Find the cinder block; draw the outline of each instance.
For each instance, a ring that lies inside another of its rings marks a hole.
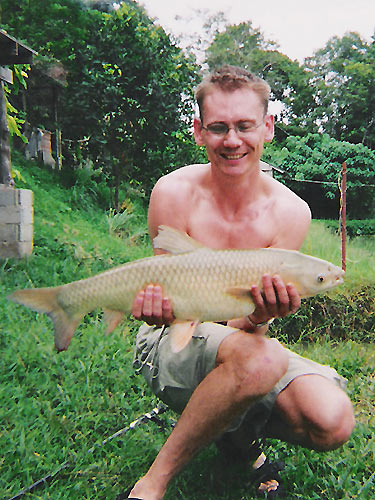
[[[6,224],[0,223],[0,241],[32,241],[33,237],[33,224]]]
[[[14,206],[21,205],[25,207],[33,207],[33,191],[24,189],[0,188],[0,207],[9,206]]]
[[[18,205],[11,206],[6,206],[0,207],[0,224],[33,224],[33,211],[31,207],[25,207]]]
[[[0,242],[0,258],[22,258],[31,255],[32,251],[33,245],[32,241],[26,242],[16,242]]]
[[[31,254],[33,246],[33,194],[31,190],[21,190],[9,188],[0,188],[0,258],[8,258],[10,257],[21,258]]]

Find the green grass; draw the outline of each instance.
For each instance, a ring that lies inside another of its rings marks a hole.
[[[17,187],[33,188],[35,198],[35,247],[32,257],[21,261],[10,259],[0,261],[0,375],[0,498],[7,499],[68,461],[72,464],[55,476],[48,485],[36,489],[24,498],[63,500],[73,499],[98,500],[111,499],[146,471],[169,433],[169,419],[176,417],[169,411],[161,417],[168,424],[165,432],[151,421],[91,452],[90,448],[157,405],[156,400],[132,367],[134,337],[139,323],[129,318],[109,336],[105,336],[100,310],[88,315],[80,326],[68,351],[58,354],[53,347],[52,325],[48,318],[6,301],[6,295],[16,288],[55,285],[89,276],[109,267],[151,254],[151,246],[144,240],[145,210],[133,198],[127,205],[134,213],[130,226],[121,229],[123,238],[119,238],[108,220],[112,214],[90,208],[83,201],[80,209],[72,208],[71,191],[60,186],[57,176],[32,164],[19,165],[25,181]],[[323,333],[310,339],[308,330],[301,337],[302,342],[288,342],[292,349],[313,359],[333,366],[348,379],[348,391],[355,407],[357,425],[350,441],[339,450],[323,454],[269,440],[271,458],[286,461],[287,498],[308,500],[335,499],[375,499],[375,481],[373,467],[375,460],[374,430],[375,348],[373,344],[350,340],[336,340]],[[225,464],[213,445],[202,452],[173,482],[165,499],[249,500],[255,497],[247,470]],[[349,247],[349,256],[357,265],[348,268],[349,282],[341,293],[348,296],[372,285],[373,264],[369,247],[362,247],[359,241]],[[303,251],[340,263],[339,242],[319,223],[313,225]]]

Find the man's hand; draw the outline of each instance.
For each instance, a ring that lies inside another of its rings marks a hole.
[[[263,292],[259,287],[255,285],[251,287],[250,292],[255,305],[255,311],[247,317],[228,321],[229,326],[251,332],[255,332],[261,334],[265,334],[268,328],[264,323],[273,318],[280,317],[284,317],[297,311],[301,303],[301,299],[294,285],[290,284],[285,285],[278,274],[271,277],[270,275],[263,275],[262,280]],[[261,325],[257,329],[257,324]]]
[[[149,325],[162,326],[171,324],[175,318],[173,314],[171,302],[168,297],[163,297],[163,292],[161,286],[157,285],[149,284],[146,288],[138,293],[133,301],[132,314],[136,319],[144,321]]]
[[[262,276],[263,292],[256,286],[251,286],[250,293],[256,307],[254,312],[250,316],[250,320],[255,323],[262,323],[276,317],[284,317],[290,314],[294,314],[299,309],[301,302],[300,296],[293,284],[285,284],[278,275],[271,276],[267,275]]]

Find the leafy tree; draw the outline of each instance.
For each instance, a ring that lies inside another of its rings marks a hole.
[[[335,140],[327,134],[308,134],[303,137],[291,136],[287,138],[285,147],[280,149],[270,143],[265,149],[264,159],[281,168],[285,173],[280,175],[279,180],[284,182],[309,203],[315,218],[338,218],[340,202],[340,193],[338,188],[343,162],[347,163],[347,213],[350,218],[355,219],[375,218],[375,200],[373,196],[373,191],[375,183],[375,152],[361,144],[354,144]]]
[[[88,35],[92,27],[91,17],[78,0],[56,0],[52,1],[42,0],[19,0],[16,4],[11,0],[2,0],[2,21],[6,30],[17,38],[24,41],[38,51],[39,57],[34,59],[34,63],[30,72],[28,91],[26,95],[27,107],[26,106],[27,120],[31,125],[52,130],[56,127],[51,107],[46,73],[49,65],[60,60],[68,74],[68,79],[72,81],[79,77],[79,73],[75,70],[82,62],[80,55],[84,53],[88,42]],[[65,103],[71,101],[69,94],[70,86],[61,98],[60,115],[66,110]],[[18,110],[23,108],[23,98],[12,95],[12,102]]]
[[[320,128],[338,140],[362,143],[372,148],[375,146],[375,96],[373,91],[375,84],[375,46],[366,42],[356,33],[348,33],[341,38],[336,36],[330,39],[324,48],[317,51],[313,57],[307,59],[306,63],[311,75],[311,83],[315,90],[316,108],[313,113],[315,121],[319,124]]]
[[[225,30],[221,32],[217,32],[211,44],[206,51],[206,61],[210,69],[212,69],[225,63],[240,66],[251,71],[257,59],[257,53],[261,50],[272,50],[276,48],[276,43],[271,41],[266,41],[263,35],[259,30],[254,28],[251,21],[247,21],[236,25],[228,25]]]
[[[30,70],[30,66],[26,64],[12,66],[13,78],[13,84],[11,85],[4,82],[5,98],[9,131],[10,136],[16,136],[25,142],[28,140],[22,135],[21,128],[24,122],[24,120],[17,109],[10,103],[8,97],[18,95],[22,89],[26,89],[27,85],[28,71]]]
[[[99,29],[90,44],[86,53],[87,61],[81,81],[85,84],[75,85],[75,102],[87,103],[85,113],[91,118],[86,124],[86,133],[90,136],[95,159],[110,169],[116,188],[121,179],[137,179],[147,190],[164,171],[164,165],[155,164],[155,151],[166,148],[173,138],[173,133],[187,126],[185,122],[191,114],[192,100],[192,88],[195,81],[196,68],[170,40],[162,29],[154,25],[142,10],[124,2],[119,9],[109,16],[104,16]],[[91,106],[93,98],[96,106]]]
[[[2,6],[1,22],[9,33],[21,40],[24,40],[36,50],[44,55],[66,62],[74,60],[78,51],[85,46],[88,16],[79,0],[16,0],[1,0]]]

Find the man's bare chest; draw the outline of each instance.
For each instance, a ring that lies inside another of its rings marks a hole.
[[[256,217],[244,214],[240,217],[225,218],[216,213],[205,211],[194,211],[190,216],[188,222],[188,231],[190,235],[208,247],[217,248],[258,248],[271,246],[277,232],[275,226],[274,222],[261,214]]]

